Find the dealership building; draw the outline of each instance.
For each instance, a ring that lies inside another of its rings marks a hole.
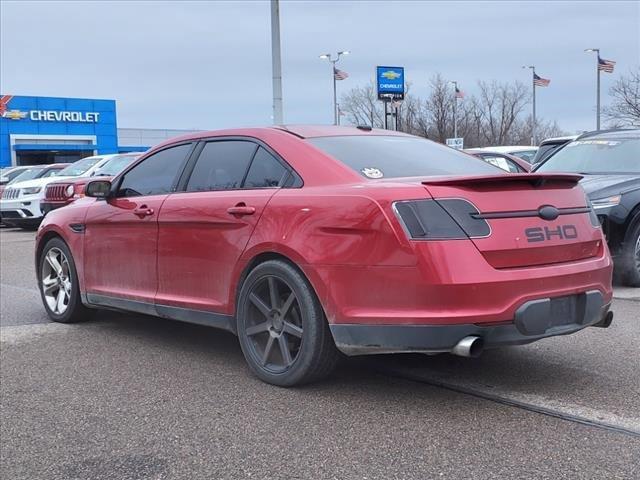
[[[143,151],[169,138],[191,132],[193,130],[180,130],[125,128],[117,128],[116,100],[0,95],[0,166],[72,162],[91,155]]]

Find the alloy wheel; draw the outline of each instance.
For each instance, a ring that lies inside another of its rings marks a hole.
[[[253,285],[248,296],[249,302],[245,324],[245,332],[252,355],[263,368],[273,373],[280,373],[285,371],[293,365],[300,352],[303,334],[302,317],[298,300],[293,290],[288,284],[278,277],[272,276],[265,276]]]
[[[71,271],[67,257],[60,249],[53,247],[46,254],[42,266],[41,279],[41,286],[45,300],[49,309],[56,315],[63,315],[68,308],[71,295],[72,287]]]

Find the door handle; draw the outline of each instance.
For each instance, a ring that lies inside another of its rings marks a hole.
[[[236,205],[227,209],[227,212],[232,215],[244,216],[245,215],[253,215],[256,211],[255,207],[247,206],[243,202]]]
[[[143,205],[136,209],[135,209],[133,213],[140,218],[144,218],[144,217],[153,215],[154,211],[152,208],[149,208],[145,205]]]

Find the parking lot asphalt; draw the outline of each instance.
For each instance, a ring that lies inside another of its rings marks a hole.
[[[262,383],[250,375],[234,335],[199,326],[116,312],[100,312],[87,322],[71,325],[49,323],[39,300],[33,270],[33,232],[0,230],[0,477],[14,479],[349,478],[640,478],[640,407],[640,296],[632,289],[616,291],[614,324],[608,329],[589,329],[572,336],[553,338],[527,346],[490,351],[474,361],[450,356],[389,356],[345,360],[335,375],[318,385],[286,390]]]

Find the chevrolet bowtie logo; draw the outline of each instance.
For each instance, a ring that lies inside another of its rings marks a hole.
[[[389,80],[394,80],[401,76],[401,74],[397,72],[390,70],[389,70],[382,73],[381,76]]]
[[[24,118],[27,116],[27,112],[23,112],[19,110],[12,110],[8,111],[5,111],[2,115],[3,118],[6,118],[14,120],[19,120]]]

